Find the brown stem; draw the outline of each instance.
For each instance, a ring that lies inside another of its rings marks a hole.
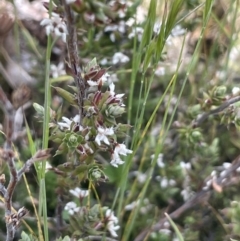
[[[80,121],[80,125],[83,118],[83,103],[85,96],[85,83],[82,77],[80,64],[79,63],[78,49],[77,40],[77,35],[75,26],[74,17],[72,11],[70,7],[66,2],[65,0],[62,0],[64,8],[65,15],[67,23],[68,33],[69,34],[67,43],[69,62],[70,60],[70,65],[73,73],[73,77],[78,90],[78,94],[77,94],[79,109]]]
[[[240,101],[240,96],[235,96],[237,97],[234,97],[230,99],[225,101],[223,104],[216,108],[208,112],[206,112],[201,115],[195,120],[194,120],[192,125],[194,128],[197,127],[203,122],[211,115],[215,115],[222,111],[228,107],[232,104],[236,103],[236,102]]]

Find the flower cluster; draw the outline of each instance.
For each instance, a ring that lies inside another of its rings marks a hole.
[[[91,209],[87,209],[82,203],[83,199],[89,195],[89,191],[87,190],[83,190],[78,187],[70,191],[70,193],[74,196],[78,198],[80,202],[80,206],[79,207],[76,203],[72,201],[67,203],[64,208],[68,213],[70,215],[70,219],[74,220],[75,221],[77,220],[79,224],[86,225],[87,220],[91,220],[88,225],[91,225],[92,230],[97,230],[106,228],[108,230],[112,237],[116,237],[118,236],[116,231],[121,227],[118,224],[118,219],[114,214],[114,212],[110,209],[106,207],[101,208],[99,205],[94,205]],[[100,214],[104,212],[104,216]],[[84,233],[87,230],[83,230]]]
[[[118,123],[116,122],[116,118],[122,115],[125,111],[125,106],[123,103],[124,94],[115,94],[115,83],[108,83],[108,75],[105,70],[99,67],[95,59],[89,63],[85,69],[84,79],[88,85],[87,88],[88,95],[84,102],[84,116],[80,124],[80,116],[78,115],[71,119],[62,116],[62,121],[50,124],[53,129],[51,139],[60,144],[58,149],[57,154],[65,153],[66,154],[71,154],[73,163],[79,162],[88,166],[87,170],[89,170],[95,162],[94,157],[97,151],[105,151],[109,153],[111,157],[110,164],[115,167],[123,164],[124,162],[122,157],[132,153],[132,150],[129,150],[124,143],[117,143],[117,137],[126,137],[126,132],[130,127],[129,125]],[[70,102],[77,104],[75,95],[60,88],[56,88],[57,92],[64,98],[68,100],[72,98]],[[105,92],[102,92],[102,88],[106,88]],[[107,83],[108,87],[104,87]]]
[[[46,34],[48,35],[51,33],[58,37],[61,37],[64,42],[66,42],[66,36],[68,35],[68,31],[65,23],[61,17],[56,13],[52,13],[52,14],[51,18],[47,19],[43,19],[40,24],[40,25],[45,26],[46,30]]]

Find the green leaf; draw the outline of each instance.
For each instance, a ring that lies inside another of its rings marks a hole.
[[[36,241],[38,240],[34,238],[31,234],[29,235],[23,231],[22,231],[21,235],[21,239],[18,241]]]
[[[82,164],[80,166],[76,167],[74,171],[74,175],[77,175],[82,173],[86,171],[87,169],[88,171],[88,165]]]
[[[173,1],[170,7],[170,12],[169,12],[166,24],[165,34],[165,38],[166,40],[172,30],[176,22],[176,17],[177,19],[178,14],[180,11],[184,2],[184,0],[177,0]]]
[[[62,97],[72,105],[76,105],[75,106],[77,105],[77,101],[75,96],[69,92],[64,89],[63,89],[59,87],[53,87],[61,97]]]
[[[176,233],[177,238],[181,241],[184,241],[183,237],[175,223],[174,223],[170,217],[166,212],[165,215],[173,228]]]
[[[157,1],[155,0],[151,0],[149,9],[148,13],[147,22],[145,26],[143,35],[140,46],[140,50],[142,50],[150,41],[152,37],[153,29],[155,23],[156,17]]]
[[[154,55],[153,54],[155,53],[156,49],[156,43],[155,41],[151,41],[148,47],[147,48],[144,60],[143,68],[143,72],[145,73],[149,66],[149,64],[151,60]]]
[[[95,58],[91,60],[87,65],[85,69],[86,74],[87,73],[91,71],[93,69],[98,66],[96,59],[97,58]]]

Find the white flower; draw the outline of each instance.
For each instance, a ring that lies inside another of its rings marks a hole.
[[[158,156],[157,160],[157,164],[160,168],[164,168],[165,167],[165,163],[163,161],[163,155],[161,152]]]
[[[106,225],[109,232],[110,232],[111,236],[116,237],[118,236],[116,232],[120,227],[121,226],[117,225],[118,223],[118,219],[114,214],[114,213],[111,209],[107,209],[107,212],[106,210],[105,216],[107,220],[107,225]]]
[[[65,207],[64,209],[67,211],[68,211],[69,214],[72,215],[75,213],[79,212],[80,208],[81,207],[77,207],[77,204],[74,202],[68,202]]]
[[[130,58],[129,60],[129,57],[120,52],[118,52],[114,54],[112,58],[112,63],[115,65],[119,63],[125,63],[129,62]]]
[[[185,201],[190,200],[188,199],[192,198],[193,194],[194,195],[193,191],[191,191],[190,187],[187,187],[181,191],[181,194],[184,200]]]
[[[78,198],[83,199],[83,198],[88,196],[89,195],[89,191],[87,190],[83,190],[78,187],[77,187],[74,189],[69,191],[71,194]]]
[[[110,75],[107,73],[106,72],[103,76],[96,81],[89,80],[86,82],[90,85],[88,86],[97,86],[102,85],[106,82],[107,82]]]
[[[127,211],[132,210],[139,205],[140,201],[141,200],[136,200],[138,201],[135,201],[127,205],[126,205],[124,209]]]
[[[115,91],[115,84],[112,82],[109,86],[110,90],[110,94],[111,96],[115,96],[116,98],[120,99],[126,94],[117,94],[116,96]]]
[[[109,135],[113,135],[114,133],[113,127],[110,128],[98,127],[98,133],[95,139],[96,143],[100,146],[101,145],[101,141],[103,141],[105,144],[110,145],[110,143],[107,137]]]
[[[161,22],[157,22],[154,24],[153,31],[155,34],[159,34],[161,27],[162,22],[161,24]]]
[[[108,62],[107,58],[103,58],[100,62],[101,65],[107,65],[108,63]]]
[[[144,32],[143,28],[139,27],[135,27],[137,28],[134,28],[130,34],[128,36],[129,39],[131,39],[135,37],[136,35],[139,42],[140,42],[142,38],[143,32]]]
[[[148,177],[147,174],[138,172],[137,179],[139,183],[145,183]]]
[[[106,73],[101,77],[103,78],[101,78],[103,83],[108,82],[110,75],[107,73]]]
[[[159,77],[160,76],[166,75],[165,74],[166,70],[165,72],[165,67],[159,66],[160,67],[156,67],[158,68],[156,69],[154,74]]]
[[[224,169],[229,169],[227,168],[231,167],[232,164],[227,162],[224,162],[222,165]]]
[[[191,163],[189,162],[186,163],[182,161],[180,162],[180,166],[184,171],[185,173],[186,170],[190,170],[191,168]]]
[[[57,66],[53,64],[50,65],[51,73],[53,78],[56,78],[62,75],[65,75],[66,73],[64,67],[64,63],[62,62],[60,62]]]
[[[233,95],[236,95],[240,93],[240,88],[238,87],[233,87],[232,92]]]
[[[186,30],[185,32],[185,28],[184,30],[180,25],[177,25],[172,29],[171,34],[173,37],[179,36],[185,34]]]
[[[160,186],[163,188],[165,188],[169,186],[169,182],[167,178],[163,177],[160,183]]]
[[[58,124],[62,130],[63,129],[65,128],[69,130],[70,130],[70,129],[72,122],[77,123],[79,123],[80,119],[79,115],[76,115],[71,121],[70,119],[66,117],[62,117],[62,120],[65,122],[58,122]]]
[[[40,24],[40,25],[45,26],[46,30],[46,34],[49,35],[50,33],[54,33],[57,36],[61,37],[64,42],[66,42],[66,36],[68,33],[67,28],[65,23],[59,15],[53,12],[51,18],[47,19],[43,19]]]
[[[132,152],[132,150],[127,149],[125,144],[117,144],[117,145],[114,150],[114,153],[112,155],[112,159],[110,163],[112,166],[117,167],[119,166],[117,165],[120,165],[124,163],[122,160],[119,155],[123,155],[126,156],[127,154],[131,154]]]
[[[71,4],[77,1],[75,0],[66,0],[66,4]]]
[[[120,229],[120,227],[118,224],[116,227],[113,221],[109,221],[111,222],[108,222],[107,227],[108,231],[109,231],[112,237],[118,237],[118,236],[116,232],[116,230]]]

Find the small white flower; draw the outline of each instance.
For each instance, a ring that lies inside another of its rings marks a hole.
[[[105,214],[106,219],[107,221],[107,225],[106,225],[109,232],[110,232],[111,236],[116,237],[118,236],[116,232],[120,227],[121,226],[117,225],[118,223],[118,219],[114,214],[114,213],[111,209],[107,209],[106,213]]]
[[[56,78],[62,75],[65,75],[66,73],[64,67],[64,63],[62,62],[60,62],[57,66],[52,64],[50,65],[51,73],[53,78]]]
[[[43,19],[40,24],[40,25],[45,26],[46,30],[46,34],[48,35],[52,32],[53,33],[57,36],[61,37],[64,42],[66,42],[66,36],[68,33],[67,28],[65,23],[59,15],[55,13],[52,13],[52,15],[50,19]]]
[[[180,163],[180,167],[184,170],[190,170],[191,168],[191,163],[189,162],[186,163],[182,161]]]
[[[137,179],[139,183],[143,183],[146,182],[147,178],[148,178],[147,174],[139,172],[138,171],[137,178]]]
[[[229,169],[227,168],[231,167],[232,164],[227,162],[225,162],[221,165],[225,168],[223,169]]]
[[[160,186],[163,188],[165,188],[169,186],[169,182],[167,178],[163,177],[160,183]]]
[[[89,191],[87,190],[79,189],[81,188],[77,187],[74,189],[69,191],[71,194],[78,198],[83,199],[83,198],[88,196],[89,195]]]
[[[65,208],[66,212],[67,210],[69,214],[72,215],[75,213],[79,212],[80,211],[80,207],[77,207],[77,204],[74,202],[68,202],[65,206],[64,210]]]
[[[157,22],[154,24],[153,31],[155,34],[159,34],[161,27],[162,22],[161,24],[161,22]]]
[[[62,117],[62,120],[65,122],[58,122],[58,126],[59,125],[61,129],[65,129],[65,128],[69,130],[70,130],[70,129],[72,122],[77,123],[79,123],[80,119],[79,115],[76,115],[71,121],[70,119],[66,117]]]
[[[225,170],[220,173],[220,177],[224,177],[226,175],[227,171]]]
[[[163,155],[161,152],[158,156],[157,160],[157,164],[160,168],[164,168],[165,167],[165,163],[163,161]]]
[[[116,96],[115,91],[115,84],[112,82],[109,86],[110,91],[110,95],[113,96],[114,96],[119,99],[120,99],[126,94],[117,94]]]
[[[214,169],[211,173],[212,178],[213,177],[216,177],[217,175],[216,169],[215,171]]]
[[[90,85],[88,86],[97,86],[102,85],[106,82],[107,82],[110,75],[107,73],[106,72],[103,76],[96,81],[89,80],[86,82]]]
[[[139,27],[135,27],[137,28],[134,28],[130,34],[128,36],[129,39],[131,39],[135,37],[136,35],[139,42],[140,42],[142,38],[143,32],[144,32],[143,28]]]
[[[115,223],[112,221],[110,221],[109,223],[108,221],[107,228],[110,233],[112,237],[118,237],[118,233],[117,235],[116,231],[121,228],[120,227],[119,225],[115,226]]]
[[[187,187],[181,191],[181,194],[184,200],[185,201],[189,200],[193,195],[194,194],[193,191],[192,192],[190,187]]]
[[[105,73],[101,78],[103,83],[108,82],[108,81],[110,77],[111,76],[107,73]]]
[[[130,58],[129,60],[129,57],[120,52],[118,52],[114,54],[112,58],[112,63],[115,65],[121,63],[125,63],[129,62]]]
[[[89,143],[86,143],[82,146],[87,150],[88,150],[92,155],[94,151],[92,149],[88,144]]]
[[[96,142],[100,147],[102,140],[105,144],[110,145],[110,143],[107,136],[115,134],[114,133],[113,127],[110,128],[98,127],[98,133],[95,139]]]
[[[127,211],[132,210],[139,205],[140,201],[138,200],[139,201],[135,201],[127,205],[126,205],[124,209]]]
[[[117,145],[114,150],[114,153],[112,155],[112,159],[110,163],[112,166],[117,167],[119,166],[117,165],[120,165],[124,163],[122,160],[119,155],[123,155],[126,156],[127,154],[131,154],[132,152],[132,150],[127,149],[125,144],[117,144]]]
[[[108,62],[107,58],[103,58],[100,62],[101,65],[107,65],[108,63]]]
[[[171,34],[173,37],[179,36],[185,34],[186,30],[185,32],[185,28],[184,30],[180,25],[177,25],[172,29]]]
[[[158,68],[156,69],[154,74],[159,77],[160,76],[166,75],[165,74],[166,70],[165,72],[165,67],[159,66],[160,67],[156,67]]]
[[[66,4],[71,4],[77,1],[75,0],[66,0]]]
[[[238,87],[233,87],[232,92],[233,95],[236,95],[240,93],[240,88]]]

